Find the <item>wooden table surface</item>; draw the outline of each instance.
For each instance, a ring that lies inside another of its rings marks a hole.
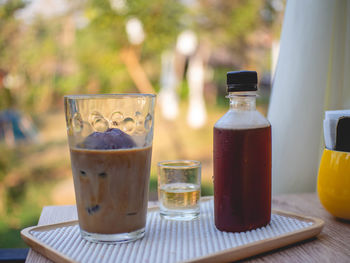
[[[324,210],[319,201],[316,193],[298,194],[282,195],[273,197],[272,208],[324,219],[325,223],[324,229],[318,237],[307,241],[276,250],[257,256],[241,261],[244,262],[338,262],[350,262],[350,221],[344,221],[336,219]],[[66,221],[73,220],[77,218],[75,206],[50,206],[44,208],[39,221],[38,225],[58,223]],[[45,263],[52,262],[34,251],[30,250],[26,262],[30,263],[34,262]]]

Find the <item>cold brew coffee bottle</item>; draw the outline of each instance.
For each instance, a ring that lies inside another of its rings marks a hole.
[[[267,225],[270,221],[271,215],[271,126],[267,119],[261,114],[256,109],[257,73],[254,71],[227,72],[227,90],[229,94],[227,97],[230,101],[230,107],[224,116],[217,121],[214,127],[214,204],[214,212],[216,228],[222,231],[233,232],[239,232],[253,229]]]

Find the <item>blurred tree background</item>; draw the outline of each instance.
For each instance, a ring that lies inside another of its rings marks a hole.
[[[63,108],[63,96],[69,94],[160,92],[161,56],[164,51],[174,49],[179,35],[184,30],[192,30],[196,35],[205,59],[205,76],[204,95],[208,117],[204,126],[199,129],[192,129],[187,125],[185,116],[188,109],[188,88],[184,72],[189,64],[186,59],[177,92],[180,99],[180,114],[172,123],[176,134],[168,132],[169,121],[163,119],[157,110],[151,182],[151,198],[155,199],[156,184],[155,163],[165,159],[199,159],[203,165],[203,183],[202,194],[212,194],[211,176],[212,128],[215,122],[226,110],[227,103],[224,99],[226,72],[232,70],[256,70],[260,73],[261,95],[258,106],[262,112],[266,113],[271,72],[271,48],[273,41],[278,40],[284,5],[283,0],[180,0],[176,1],[156,0],[149,1],[135,0],[86,0],[72,1],[58,0],[44,1],[0,0],[0,213],[0,247],[24,247],[19,235],[19,230],[27,226],[36,224],[43,206],[57,204],[74,204],[74,196],[66,138]],[[142,23],[143,40],[134,44],[127,32],[126,23],[135,18]],[[172,144],[171,139],[177,139],[178,145]]]

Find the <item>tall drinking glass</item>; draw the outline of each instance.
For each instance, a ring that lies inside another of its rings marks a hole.
[[[95,242],[128,242],[143,237],[145,230],[152,147],[155,95],[147,94],[109,94],[105,95],[73,95],[64,97],[67,129],[75,191],[80,230],[83,238]]]

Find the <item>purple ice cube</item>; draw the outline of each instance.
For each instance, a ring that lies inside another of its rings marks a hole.
[[[106,149],[104,150],[113,149],[118,149],[131,148],[136,146],[136,145],[131,136],[116,128],[112,128],[110,129],[109,129],[104,132],[94,132],[87,137],[85,139],[81,145],[80,146],[80,147],[88,149]]]

